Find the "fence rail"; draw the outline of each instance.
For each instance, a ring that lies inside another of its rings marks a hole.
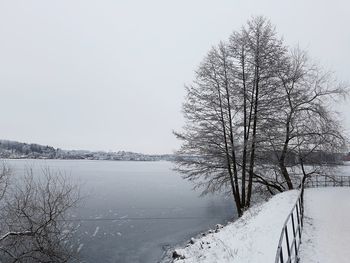
[[[317,175],[313,177],[306,180],[305,185],[304,183],[305,188],[326,187],[339,187],[346,186],[350,187],[350,176],[323,176]]]
[[[350,187],[350,176],[322,176],[318,175],[309,178],[305,181],[304,185],[301,186],[299,195],[296,202],[291,211],[288,215],[284,224],[282,228],[275,259],[275,263],[291,263],[299,261],[299,249],[301,242],[302,231],[303,227],[304,215],[304,188],[327,187],[340,187],[345,186]]]

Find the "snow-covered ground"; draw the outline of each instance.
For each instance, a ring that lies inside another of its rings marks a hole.
[[[216,231],[210,231],[200,238],[194,239],[184,248],[180,248],[175,250],[178,257],[175,261],[177,263],[195,263],[200,262],[215,263],[226,263],[243,262],[247,263],[274,262],[276,252],[282,227],[285,221],[287,216],[296,202],[299,192],[294,190],[276,195],[267,202],[253,207],[246,212],[242,218],[222,228],[219,226]]]
[[[306,189],[305,194],[305,220],[300,255],[302,263],[314,263],[318,262],[325,263],[346,263],[350,262],[350,252],[349,248],[350,242],[350,187],[337,187],[339,188],[327,187],[329,188]]]

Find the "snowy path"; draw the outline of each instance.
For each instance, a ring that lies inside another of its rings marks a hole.
[[[305,192],[305,221],[302,239],[301,251],[301,263],[350,263],[350,187],[340,187],[338,188],[327,188],[307,189]]]

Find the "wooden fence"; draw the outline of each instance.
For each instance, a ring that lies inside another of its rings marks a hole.
[[[301,242],[301,238],[303,226],[304,216],[304,188],[327,187],[340,187],[345,186],[350,187],[350,176],[322,176],[318,175],[309,178],[300,189],[300,193],[296,202],[288,216],[282,228],[275,259],[275,263],[293,263],[299,261],[299,249]]]

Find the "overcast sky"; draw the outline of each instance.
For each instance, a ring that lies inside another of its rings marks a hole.
[[[349,81],[350,57],[350,21],[348,0],[291,0],[287,1],[275,0],[172,0],[125,1],[117,0],[63,0],[57,1],[41,0],[0,0],[0,138],[51,145],[66,149],[125,150],[149,153],[168,153],[180,146],[171,131],[180,129],[183,123],[181,105],[184,95],[184,85],[192,80],[194,71],[211,46],[227,39],[231,32],[238,29],[253,15],[263,15],[271,19],[288,45],[305,47],[311,56],[336,73],[340,80]],[[345,104],[339,107],[342,112],[346,128],[350,129],[350,105]]]

